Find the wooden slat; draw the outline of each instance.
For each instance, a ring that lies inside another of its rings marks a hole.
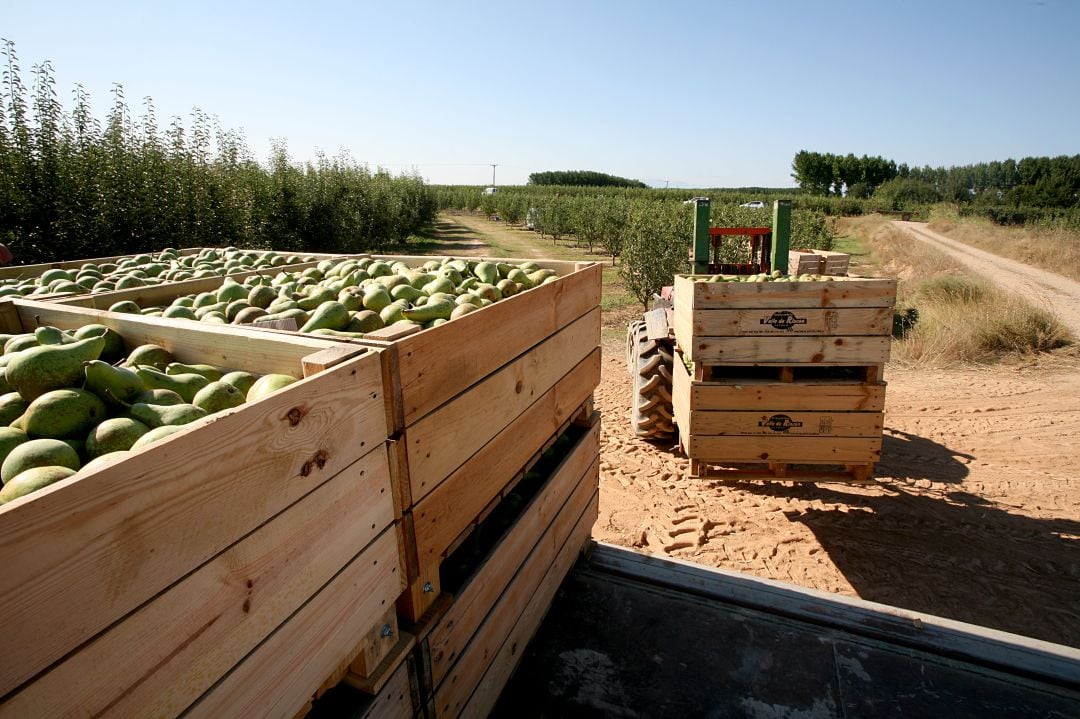
[[[395,400],[400,402],[403,426],[408,427],[461,392],[600,305],[601,267],[596,263],[549,283],[522,293],[455,320],[449,324],[396,341],[399,383]]]
[[[413,516],[418,556],[421,567],[437,565],[442,554],[526,462],[538,446],[566,420],[593,390],[599,379],[600,350],[595,350],[592,354],[471,459],[414,508]]]
[[[389,678],[385,685],[373,699],[371,704],[364,713],[353,719],[413,719],[418,708],[414,708],[409,673],[408,662],[402,662]]]
[[[736,309],[680,310],[679,314],[689,314],[691,332],[694,337],[784,336],[885,336],[891,334],[893,309],[886,308],[850,308],[828,309],[807,308],[790,310],[782,309]]]
[[[682,438],[688,455],[700,460],[719,464],[725,462],[776,462],[799,463],[859,464],[879,461],[882,442],[881,437],[873,438],[759,437],[730,437],[689,435]]]
[[[314,594],[393,521],[389,475],[384,453],[376,449],[120,622],[0,706],[0,716],[64,716],[78,713],[163,716],[179,714]]]
[[[782,309],[800,308],[867,307],[891,307],[895,304],[896,282],[890,279],[851,278],[817,281],[747,283],[741,282],[694,282],[690,276],[678,275],[675,279],[675,307],[688,306],[693,309],[775,308]]]
[[[339,365],[254,403],[223,412],[134,453],[131,457],[91,473],[73,477],[0,507],[0,648],[0,694],[7,693],[155,595],[383,443],[386,433],[379,357],[368,355]]]
[[[533,590],[526,593],[527,603],[517,615],[496,607],[492,615],[500,621],[486,623],[474,640],[476,647],[470,646],[469,653],[492,658],[487,662],[459,662],[460,674],[456,670],[451,676],[449,691],[436,695],[436,707],[439,717],[487,717],[524,653],[525,648],[538,629],[550,606],[556,592],[587,542],[598,514],[599,494],[593,498],[550,564],[550,568]],[[515,606],[523,598],[504,595],[503,600]],[[480,667],[490,666],[482,677],[477,677]],[[471,696],[465,701],[465,691],[476,687]]]
[[[233,717],[294,716],[314,694],[322,682],[357,645],[370,629],[372,618],[380,616],[402,589],[402,569],[398,563],[397,540],[392,527],[385,531],[320,591],[189,709],[185,717]]]
[[[556,516],[565,506],[577,516],[597,489],[599,450],[599,425],[582,438],[498,544],[485,563],[455,597],[454,602],[429,635],[433,685],[439,685],[464,648],[523,564]]]
[[[180,320],[169,320],[74,307],[61,307],[45,303],[17,300],[5,304],[15,309],[21,331],[31,331],[39,325],[51,325],[63,329],[74,329],[87,324],[98,323],[111,327],[121,334],[129,348],[146,343],[158,344],[173,353],[178,361],[210,364],[260,373],[300,374],[302,358],[316,351],[341,346],[334,342],[312,337],[282,333],[270,333],[231,326],[217,326]],[[11,310],[4,310],[3,326],[6,332],[11,326]]]
[[[693,362],[759,365],[771,364],[784,365],[804,364],[825,365],[863,365],[882,364],[888,361],[890,348],[890,337],[731,337],[723,338],[679,336],[679,323],[676,319],[676,337],[679,345]]]
[[[155,306],[166,306],[179,297],[207,292],[215,292],[223,286],[226,275],[171,282],[161,284],[93,294],[83,294],[51,300],[56,304],[86,308],[106,310],[114,304],[121,301],[132,301],[143,308]],[[301,272],[305,269],[317,266],[317,261],[242,272],[227,275],[231,279],[241,283],[245,278],[256,275],[272,277],[284,272]]]
[[[881,412],[884,408],[885,384],[830,382],[801,382],[796,384],[755,380],[751,380],[729,383],[697,383],[690,387],[685,368],[682,374],[688,380],[683,386],[689,391],[688,404],[691,409],[782,411],[854,411]]]
[[[817,437],[880,437],[883,427],[883,412],[834,412],[788,411],[774,412],[691,410],[688,424],[679,426],[692,436],[710,435],[782,437],[812,436]]]
[[[511,362],[438,409],[424,417],[406,430],[409,478],[413,502],[418,503],[454,470],[475,453],[593,351],[599,342],[600,310],[595,308],[525,354]]]

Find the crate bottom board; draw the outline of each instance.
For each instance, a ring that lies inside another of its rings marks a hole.
[[[880,460],[882,438],[790,437],[764,437],[742,436],[738,437],[695,435],[690,434],[682,437],[680,441],[686,454],[690,458],[717,464],[732,463],[763,463],[836,464],[844,465],[873,463]]]
[[[692,459],[690,463],[689,478],[694,479],[704,479],[724,482],[751,481],[778,481],[814,483],[819,482],[859,484],[874,483],[874,463],[843,465],[831,465],[791,463],[753,464],[730,465],[726,463]]]

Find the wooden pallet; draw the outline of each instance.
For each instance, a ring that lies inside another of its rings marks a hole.
[[[93,473],[76,476],[0,508],[0,560],[5,568],[0,583],[0,667],[0,716],[56,716],[78,713],[230,715],[296,714],[334,670],[384,618],[404,586],[400,527],[394,523],[393,491],[384,443],[387,432],[380,357],[373,351],[300,336],[281,336],[16,300],[0,303],[0,332],[22,331],[43,324],[69,329],[92,323],[108,324],[132,343],[152,342],[168,348],[180,361],[208,363],[265,373],[282,372],[307,377],[263,400],[221,413]]]

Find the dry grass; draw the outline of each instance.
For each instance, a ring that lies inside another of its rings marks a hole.
[[[996,254],[1069,277],[1080,281],[1080,234],[1062,229],[1044,229],[1036,227],[1002,227],[984,219],[937,216],[928,224],[930,229],[957,240]]]
[[[898,312],[903,313],[912,308],[918,313],[917,321],[893,341],[892,360],[900,365],[934,367],[992,363],[1011,357],[1051,351],[1072,343],[1068,331],[1051,315],[969,273],[947,255],[911,237],[882,219],[860,218],[843,228],[865,242],[884,275],[898,278]]]

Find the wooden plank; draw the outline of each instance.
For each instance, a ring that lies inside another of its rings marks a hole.
[[[316,595],[187,710],[186,717],[265,716],[292,716],[303,707],[342,659],[352,651],[371,627],[371,620],[392,604],[402,587],[396,536],[390,527],[350,563]]]
[[[302,360],[303,376],[307,377],[339,364],[347,360],[362,355],[367,348],[351,345],[339,345],[306,355]]]
[[[693,362],[759,365],[771,364],[784,365],[804,364],[827,365],[861,365],[882,364],[888,361],[890,348],[890,337],[739,337],[717,338],[695,336],[691,339],[677,336],[678,344]]]
[[[376,677],[378,668],[399,643],[400,634],[398,627],[396,611],[394,607],[390,606],[379,621],[377,621],[358,647],[359,651],[353,659],[348,663],[347,671],[358,676],[368,678]]]
[[[749,380],[727,383],[691,383],[685,368],[680,373],[677,365],[673,377],[675,386],[687,395],[676,400],[695,410],[820,411],[853,411],[880,412],[884,410],[885,384],[838,382],[803,382],[796,384],[773,381]]]
[[[378,695],[393,675],[395,668],[406,662],[408,656],[415,646],[418,638],[410,632],[400,631],[396,641],[382,659],[379,664],[371,668],[367,677],[355,672],[351,669],[344,679],[345,683],[354,688],[370,695]]]
[[[475,453],[593,351],[599,342],[600,310],[595,308],[537,346],[409,427],[405,434],[412,499],[417,504],[452,472]]]
[[[709,599],[851,632],[863,636],[972,661],[982,666],[998,666],[1011,673],[1017,672],[1065,686],[1080,686],[1080,649],[1057,644],[848,596],[800,587],[790,583],[757,577],[747,573],[705,566],[687,561],[641,553],[599,541],[589,559],[590,568],[639,581],[686,592]]]
[[[390,677],[386,684],[374,699],[371,705],[364,714],[355,719],[413,719],[415,712],[412,699],[412,691],[409,674],[408,662],[402,662]]]
[[[144,343],[158,344],[173,353],[178,361],[210,364],[262,373],[300,374],[302,358],[316,351],[334,347],[336,343],[312,337],[282,333],[270,333],[232,326],[217,326],[180,320],[170,320],[74,307],[61,307],[45,303],[17,300],[11,302],[17,312],[21,327],[31,331],[41,325],[49,325],[64,329],[74,329],[87,324],[98,323],[111,327],[122,335],[129,349]]]
[[[667,339],[668,333],[667,310],[660,308],[644,313],[648,339],[652,340],[659,339]]]
[[[89,474],[80,474],[0,507],[0,566],[4,567],[0,593],[0,646],[20,649],[0,652],[0,695],[12,690],[353,463],[383,442],[386,436],[379,357],[369,354],[292,385],[258,402],[225,411],[134,453],[131,457]]]
[[[858,464],[879,461],[882,442],[882,437],[872,438],[764,437],[732,437],[689,435],[682,438],[689,457],[718,464],[767,461],[806,464],[818,463],[835,464]]]
[[[767,481],[780,481],[802,483],[828,483],[869,484],[873,483],[873,464],[855,465],[845,465],[845,469],[813,469],[806,467],[795,467],[785,464],[777,464],[771,469],[765,467],[732,469],[717,467],[706,462],[694,461],[691,465],[690,477],[696,479],[705,479],[722,482]]]
[[[257,275],[274,276],[282,272],[301,272],[306,268],[316,267],[317,262],[295,264],[203,278],[178,281],[114,291],[70,296],[56,299],[51,302],[61,305],[106,310],[114,304],[123,301],[133,301],[142,308],[157,306],[166,306],[179,297],[207,292],[215,292],[223,286],[226,276],[240,283],[248,277]]]
[[[788,336],[885,336],[891,334],[893,309],[887,307],[879,308],[850,308],[828,309],[811,308],[779,309],[730,309],[680,310],[680,315],[690,313],[689,324],[693,337]]]
[[[735,411],[691,410],[688,425],[680,425],[689,435],[754,436],[776,437],[783,436],[848,437],[880,437],[883,427],[883,412],[819,412],[790,410],[773,412]]]
[[[453,397],[597,307],[600,302],[602,268],[596,263],[548,284],[527,291],[455,320],[451,323],[397,341],[403,424],[408,427]]]
[[[534,450],[544,440],[538,436],[549,437],[567,419],[592,391],[599,379],[600,350],[595,350],[591,355],[471,459],[457,470],[438,488],[416,506],[413,513],[418,558],[422,567],[438,563],[443,552],[526,462]]]
[[[599,453],[599,425],[582,437],[495,548],[486,562],[454,598],[454,602],[429,635],[433,684],[438,685],[516,574],[556,516],[566,505],[577,517],[597,489]]]
[[[815,281],[746,283],[742,282],[694,282],[693,276],[676,275],[674,296],[676,311],[682,306],[698,309],[775,308],[779,309],[853,307],[890,307],[895,304],[896,281],[891,279],[849,278]]]
[[[56,716],[111,713],[117,716],[178,715],[332,578],[393,521],[388,470],[383,453],[376,449],[146,604],[56,666],[0,706],[0,716]],[[372,625],[380,620],[377,613],[370,618]]]
[[[491,658],[489,662],[459,662],[459,666],[466,665],[456,681],[451,681],[451,690],[442,695],[436,694],[436,707],[440,717],[454,716],[483,718],[487,717],[521,658],[528,643],[539,627],[549,608],[556,592],[587,542],[598,513],[599,497],[597,493],[579,519],[538,586],[528,594],[524,609],[515,617],[497,607],[493,614],[500,621],[486,623],[474,640],[479,646],[469,651]],[[481,666],[490,666],[482,677],[476,677],[477,671]],[[465,690],[477,687],[466,701],[463,697]]]

